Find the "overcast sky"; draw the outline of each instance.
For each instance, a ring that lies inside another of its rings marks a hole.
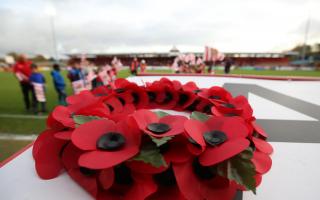
[[[51,4],[55,7],[56,13],[54,20],[56,28],[56,35],[59,54],[72,53],[139,52],[167,52],[174,44],[182,51],[203,51],[204,45],[211,45],[225,52],[278,52],[291,48],[295,45],[303,42],[307,19],[310,18],[310,27],[308,37],[308,43],[320,42],[320,0],[184,0],[180,1],[172,0],[60,0],[53,1],[45,0],[0,0],[0,52],[1,56],[10,51],[24,52],[30,54],[53,54],[53,43],[50,22],[50,17],[46,11]]]

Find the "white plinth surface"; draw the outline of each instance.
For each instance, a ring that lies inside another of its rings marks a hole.
[[[320,143],[299,143],[277,142],[270,142],[274,148],[274,153],[272,156],[273,164],[272,168],[263,178],[262,183],[257,190],[257,195],[254,195],[250,192],[244,192],[243,197],[244,200],[302,200],[300,199],[315,200],[320,199],[318,190],[320,187],[320,158],[319,154],[320,150]],[[34,162],[31,153],[31,147],[13,160],[8,163],[0,169],[0,199],[7,200],[40,200],[44,199],[48,200],[52,199],[68,200],[72,199],[83,200],[92,199],[83,189],[74,182],[64,173],[52,180],[41,180],[36,174],[34,167]],[[297,82],[247,79],[208,77],[169,77],[170,79],[179,80],[183,83],[192,80],[196,82],[200,87],[208,87],[213,85],[217,85],[221,86],[225,83],[235,83],[256,84],[264,87],[296,98],[300,98],[310,103],[320,105],[320,82],[313,82],[301,81]],[[268,101],[255,96],[251,97],[249,93],[249,100],[253,107],[257,111],[256,116],[259,119],[294,120],[319,121],[312,117],[285,107],[272,102],[267,106]],[[138,77],[130,78],[130,80],[139,83],[156,80],[161,77]],[[275,110],[270,113],[270,108]]]

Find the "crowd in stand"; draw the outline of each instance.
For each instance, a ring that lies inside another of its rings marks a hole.
[[[206,67],[207,66],[208,66],[207,71],[209,74],[214,74],[213,67],[218,63],[222,64],[223,62],[224,64],[224,70],[225,74],[229,74],[232,63],[231,59],[223,56],[218,57],[214,58],[209,58],[209,59],[204,56],[204,58],[199,57],[194,55],[195,54],[180,54],[180,55],[176,57],[172,65],[172,69],[173,69],[175,73],[191,73],[200,74],[205,73]]]
[[[20,55],[13,67],[13,71],[19,82],[22,91],[25,108],[28,112],[32,112],[36,114],[41,114],[47,111],[46,106],[46,81],[44,75],[39,70],[36,64],[27,59],[25,55]],[[67,68],[68,73],[67,76],[71,84],[74,95],[82,91],[82,90],[91,89],[103,85],[111,84],[116,78],[118,70],[122,67],[121,61],[115,57],[112,61],[110,65],[96,67],[84,59],[79,62],[71,61]],[[57,93],[59,105],[66,105],[66,85],[65,80],[60,71],[60,65],[56,63],[52,67],[51,75],[54,87]]]

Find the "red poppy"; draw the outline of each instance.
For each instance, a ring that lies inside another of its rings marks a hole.
[[[57,127],[61,128],[60,124],[64,127],[75,128],[75,123],[72,117],[74,115],[83,115],[104,117],[108,117],[110,113],[109,108],[104,104],[103,104],[101,100],[96,99],[92,104],[83,103],[80,105],[81,104],[76,104],[68,106],[57,106],[53,111],[51,117],[49,117],[47,122],[48,126],[48,127],[56,129]]]
[[[145,90],[141,87],[134,83],[130,82],[125,79],[117,79],[115,82],[115,87],[116,87],[115,91],[119,97],[123,99],[126,103],[132,103],[138,108],[136,109],[145,108],[148,104],[149,99]]]
[[[110,120],[102,119],[104,120],[94,120],[81,125],[74,131],[71,138],[73,143],[79,148],[90,152],[85,153],[80,156],[79,163],[80,166],[89,168],[94,169],[100,169],[109,168],[118,164],[134,156],[139,152],[140,138],[138,129],[132,128],[135,126],[130,126],[128,120],[124,120],[117,123]]]
[[[60,173],[63,168],[63,166],[61,162],[60,157],[61,150],[63,147],[67,142],[68,141],[58,139],[54,137],[55,131],[51,130],[45,130],[47,131],[42,132],[38,138],[36,140],[33,146],[33,156],[35,160],[35,165],[37,173],[42,179],[51,179],[57,177]]]
[[[173,87],[177,92],[179,97],[175,108],[173,109],[178,110],[184,110],[188,107],[198,98],[196,94],[194,92],[187,89],[187,90],[183,88],[184,86],[178,81],[172,81],[172,85]]]
[[[147,84],[146,90],[149,97],[149,107],[151,108],[155,108],[170,109],[174,108],[179,98],[177,91],[175,90],[174,86],[170,80],[162,78],[160,81],[156,81],[151,84]]]
[[[219,102],[228,102],[232,97],[232,96],[228,91],[221,87],[218,86],[214,86],[208,89],[203,89],[198,93],[196,94],[201,97],[209,100],[214,103]]]
[[[242,96],[238,96],[234,98],[233,98],[227,103],[215,103],[216,106],[212,107],[212,113],[217,116],[239,116],[243,118],[248,121],[252,121],[256,119],[253,116],[253,111],[246,97]]]
[[[199,158],[200,163],[204,166],[209,166],[214,165],[242,152],[244,150],[249,146],[249,142],[246,138],[248,135],[248,130],[245,123],[242,118],[236,117],[231,118],[225,117],[216,117],[214,116],[204,122],[202,122],[195,120],[189,120],[185,123],[185,127],[186,133],[195,143],[201,147],[202,152]]]
[[[211,110],[213,106],[213,103],[211,102],[207,99],[201,98],[202,97],[198,98],[199,102],[195,107],[196,109],[194,110],[201,112],[209,114],[211,114]]]
[[[197,161],[189,161],[184,163],[174,164],[173,167],[174,173],[176,178],[177,184],[181,192],[187,199],[198,200],[208,199],[206,200],[217,200],[215,199],[224,200],[229,200],[233,199],[236,193],[237,187],[234,183],[229,181],[229,180],[212,173],[204,168],[201,167]]]
[[[148,110],[143,109],[135,112],[132,115],[138,126],[143,132],[154,137],[161,137],[172,136],[180,134],[184,131],[183,123],[188,119],[187,118],[183,116],[173,115],[168,115],[160,118],[154,113]]]

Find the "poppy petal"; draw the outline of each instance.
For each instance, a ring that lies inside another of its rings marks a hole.
[[[96,144],[99,137],[104,134],[108,132],[116,131],[116,127],[114,122],[110,120],[106,120],[102,119],[103,120],[94,120],[81,125],[77,128],[74,131],[71,137],[72,142],[79,148],[83,150],[92,150],[96,149]]]
[[[40,178],[45,179],[51,179],[57,177],[60,173],[63,167],[62,163],[60,159],[60,153],[63,146],[65,145],[66,141],[64,140],[56,139],[52,134],[50,135],[48,134],[42,141],[42,143],[35,152],[35,164],[36,170]]]
[[[188,199],[196,200],[200,200],[204,199],[201,194],[200,189],[202,185],[201,184],[199,180],[196,176],[194,172],[193,173],[192,161],[191,161],[183,163],[175,164],[174,163],[173,168],[174,172],[178,186],[182,194]]]
[[[234,156],[238,154],[244,150],[248,147],[250,143],[247,139],[239,138],[240,139],[229,140],[217,147],[209,147],[201,154],[199,158],[199,162],[204,166],[211,166],[223,161]]]
[[[268,137],[268,135],[263,129],[263,128],[254,121],[250,123],[253,125],[251,126],[253,126],[255,131],[261,135],[266,138]]]
[[[39,148],[40,150],[42,146],[46,141],[46,139],[55,133],[55,131],[50,129],[48,129],[44,131],[38,136],[33,145],[32,152],[33,157],[35,160],[37,153],[39,152]]]
[[[164,153],[165,160],[169,163],[174,162],[172,163],[177,163],[184,162],[188,161],[192,156],[188,150],[187,145],[187,141],[182,140],[185,138],[180,139],[179,137],[175,137],[168,143],[169,145],[169,150]]]
[[[65,131],[60,131],[54,134],[55,137],[59,139],[68,140],[72,139],[71,138],[71,137],[73,130],[69,130]]]
[[[180,134],[180,133],[184,132],[184,122],[189,118],[183,117],[185,116],[173,115],[168,115],[161,118],[160,118],[159,122],[162,123],[169,125],[171,129],[167,132],[163,134],[161,134],[161,137],[171,136]],[[160,136],[156,134],[152,134],[153,136],[158,137]]]
[[[78,161],[78,160],[80,156],[84,151],[82,151],[75,146],[71,143],[69,143],[65,148],[62,154],[62,156],[61,158],[64,168],[68,170],[72,169],[79,168]]]
[[[107,152],[109,151],[94,151],[85,153],[80,156],[79,163],[80,166],[85,167],[92,169],[103,169],[112,167],[125,161],[131,158],[139,152],[139,150],[137,146],[131,146],[129,147],[124,147],[124,149],[117,151],[113,151]]]
[[[56,106],[52,113],[52,117],[63,125],[67,127],[75,128],[75,124],[73,120],[71,114],[72,116],[72,111],[70,111],[68,107],[62,106]]]
[[[114,172],[113,168],[107,168],[109,169],[105,169],[101,170],[100,174],[99,175],[99,182],[100,182],[102,187],[104,188],[102,189],[108,190],[112,185],[114,181]]]
[[[203,137],[203,135],[208,129],[203,122],[198,121],[198,120],[191,119],[187,121],[186,121],[184,125],[186,132],[195,142],[201,146],[202,150],[204,150],[205,146],[206,146],[205,141]]]
[[[183,85],[182,84],[182,89],[185,91],[194,92],[194,91],[199,89],[195,83],[191,81],[189,82],[188,82]]]
[[[268,155],[258,151],[255,151],[253,155],[252,161],[254,164],[258,173],[263,174],[267,173],[271,168],[272,164],[272,160],[271,159]]]
[[[255,145],[255,146],[258,150],[262,152],[270,155],[271,153],[272,155],[273,149],[272,147],[271,144],[264,140],[254,137],[252,137],[252,140]]]
[[[148,124],[156,122],[158,122],[158,118],[156,114],[150,111],[145,109],[141,109],[133,113],[132,115],[140,129],[142,129],[142,130],[146,128]]]

